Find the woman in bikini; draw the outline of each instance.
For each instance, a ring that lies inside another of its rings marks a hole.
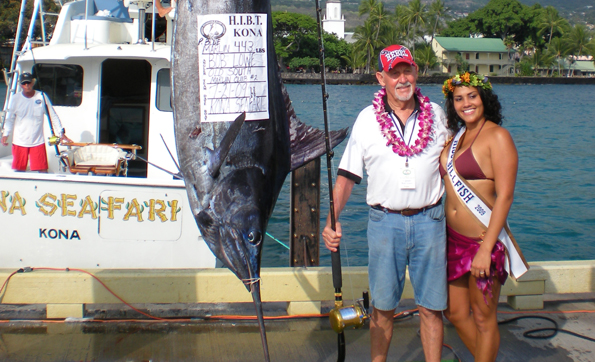
[[[446,188],[445,212],[447,224],[448,246],[448,308],[444,315],[455,327],[460,337],[477,361],[495,361],[500,341],[496,312],[501,286],[507,279],[505,247],[497,238],[504,227],[512,203],[518,164],[518,155],[512,138],[508,131],[500,126],[502,122],[501,106],[487,77],[467,72],[455,76],[445,81],[443,89],[446,99],[448,126],[457,136],[449,142],[441,156],[440,169]],[[476,197],[492,208],[488,227],[484,226],[470,209],[469,201]]]

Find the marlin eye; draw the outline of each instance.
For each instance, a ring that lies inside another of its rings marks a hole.
[[[258,244],[261,240],[261,234],[257,231],[251,231],[248,235],[248,241],[253,244]]]

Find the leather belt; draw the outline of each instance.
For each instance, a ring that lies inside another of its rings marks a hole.
[[[397,214],[399,214],[403,216],[412,216],[433,208],[441,204],[441,200],[434,204],[421,208],[415,209],[411,209],[395,210],[386,208],[378,204],[370,206],[374,209],[388,213]]]

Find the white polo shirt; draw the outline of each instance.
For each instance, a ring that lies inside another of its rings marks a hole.
[[[433,121],[431,136],[431,140],[421,152],[408,158],[409,169],[415,169],[415,189],[401,189],[399,182],[407,157],[394,153],[391,146],[387,146],[387,140],[380,131],[380,125],[376,119],[372,104],[361,111],[352,129],[350,137],[339,166],[339,174],[346,176],[359,183],[363,177],[363,167],[368,175],[367,204],[372,205],[379,205],[393,210],[412,209],[420,208],[434,204],[440,200],[444,192],[444,188],[439,173],[439,157],[449,134],[446,124],[446,116],[441,107],[431,101]],[[404,134],[406,145],[412,135],[410,146],[417,139],[420,126],[416,119],[418,112],[414,111],[406,122]],[[399,134],[393,125],[395,132]]]
[[[43,124],[46,112],[42,94],[41,92],[35,90],[35,94],[30,98],[25,97],[21,92],[16,93],[11,99],[5,124],[4,131],[4,137],[13,134],[12,143],[22,147],[32,147],[44,144]],[[58,116],[55,112],[48,97],[45,96],[50,113],[55,133],[61,135],[62,126]]]

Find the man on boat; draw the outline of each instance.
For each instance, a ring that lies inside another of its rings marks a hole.
[[[443,337],[442,312],[447,306],[446,248],[444,210],[441,201],[444,190],[438,169],[439,156],[448,136],[445,113],[438,105],[429,101],[416,87],[418,68],[408,48],[398,45],[392,45],[380,51],[377,78],[383,88],[376,94],[373,103],[360,113],[354,125],[340,164],[333,196],[337,218],[345,206],[355,184],[361,183],[364,167],[368,176],[367,202],[370,206],[367,235],[369,247],[369,283],[372,296],[373,311],[370,325],[372,362],[385,361],[392,337],[394,312],[402,295],[407,264],[417,306],[419,307],[421,340],[427,362],[440,361]],[[326,248],[336,252],[342,236],[341,225],[338,221],[334,232],[328,219],[323,234]]]
[[[160,0],[156,0],[155,3],[156,8],[160,17],[163,17],[173,10],[175,6],[175,0],[171,0],[171,3],[169,7],[164,7],[161,2]]]
[[[19,81],[22,91],[14,95],[8,108],[8,114],[5,123],[3,136],[1,140],[3,146],[8,146],[8,137],[13,134],[12,149],[13,159],[12,168],[17,171],[26,171],[28,160],[30,164],[30,170],[46,173],[48,169],[48,163],[44,141],[43,127],[44,117],[49,112],[49,117],[55,130],[60,130],[60,141],[73,142],[65,134],[58,116],[54,110],[48,97],[41,92],[34,89],[35,80],[31,73],[25,72],[20,75]]]

